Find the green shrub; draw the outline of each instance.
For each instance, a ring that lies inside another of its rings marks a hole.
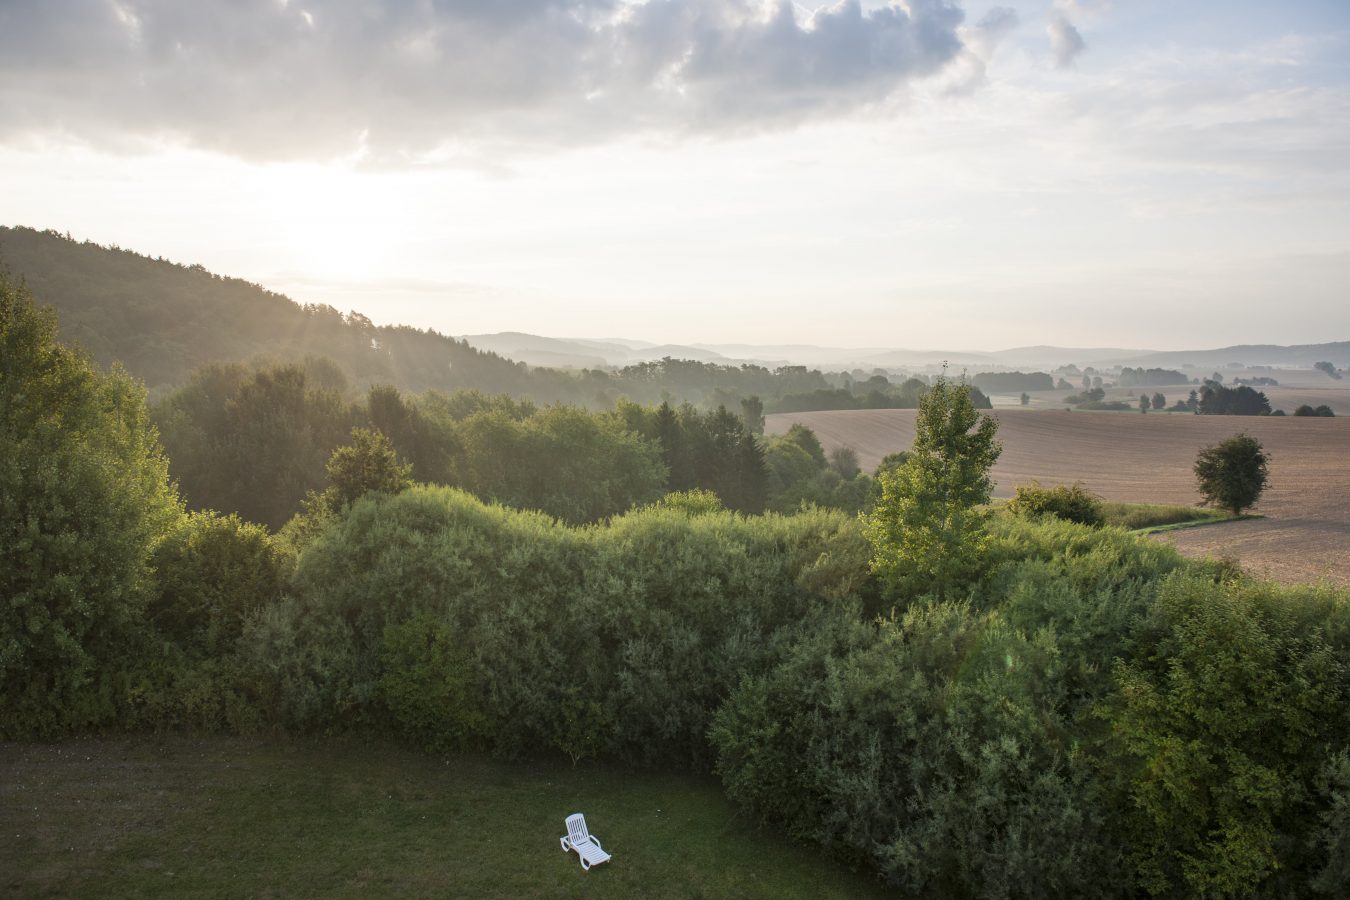
[[[155,550],[153,561],[156,573],[155,591],[147,609],[150,618],[162,634],[195,655],[218,655],[232,651],[247,617],[258,608],[278,601],[288,578],[290,562],[264,527],[242,521],[237,515],[222,516],[210,511],[186,515]]]
[[[1091,526],[1102,526],[1105,522],[1101,497],[1085,489],[1079,481],[1069,486],[1060,485],[1050,488],[1042,487],[1037,481],[1030,484],[1017,486],[1014,498],[1008,503],[1008,510],[1014,515],[1031,518],[1049,515],[1064,520]]]
[[[797,838],[818,843],[850,861],[876,866],[890,884],[916,896],[1017,896],[1110,895],[1124,892],[1118,852],[1101,835],[1106,812],[1093,795],[1089,770],[1073,761],[1069,724],[1060,714],[1058,654],[1050,631],[1029,638],[1010,628],[996,613],[976,613],[965,603],[914,606],[903,618],[870,625],[839,615],[807,620],[782,664],[764,675],[747,678],[718,713],[710,734],[718,752],[717,768],[730,797],[765,820],[782,823]]]
[[[713,712],[744,674],[767,664],[775,633],[814,607],[864,592],[868,547],[855,520],[833,511],[753,518],[711,509],[694,516],[679,505],[640,509],[600,526],[574,529],[543,516],[486,505],[457,490],[416,486],[402,495],[364,497],[345,516],[333,519],[300,556],[295,583],[303,602],[283,622],[262,618],[255,637],[278,646],[275,652],[249,651],[272,668],[264,682],[297,697],[279,701],[289,715],[307,715],[306,728],[331,728],[379,721],[383,713],[378,684],[385,671],[382,654],[387,630],[426,614],[445,625],[471,669],[495,752],[507,754],[556,749],[577,758],[598,753],[637,764],[705,768],[710,762],[705,734]],[[607,715],[598,718],[578,698],[596,701]]]
[[[1314,865],[1325,863],[1314,873],[1312,888],[1319,893],[1340,897],[1350,894],[1350,750],[1342,750],[1327,759],[1315,782],[1315,796],[1322,808],[1317,815],[1318,825],[1313,835]]]
[[[652,505],[658,508],[678,510],[692,516],[725,512],[726,508],[716,493],[705,489],[692,489],[684,491],[671,492]]]
[[[438,750],[464,749],[485,735],[488,720],[480,707],[471,661],[457,644],[448,625],[425,612],[385,630],[381,659],[382,671],[379,681],[380,695],[398,730],[421,745]]]
[[[1286,880],[1281,893],[1306,891],[1309,862],[1304,855],[1318,821],[1307,800],[1325,758],[1318,748],[1343,745],[1350,717],[1345,635],[1346,601],[1326,592],[1286,591],[1267,584],[1212,580],[1179,574],[1168,580],[1126,660],[1116,663],[1115,692],[1100,708],[1111,729],[1106,765],[1119,793],[1120,828],[1142,887],[1154,894],[1248,896],[1278,878]]]

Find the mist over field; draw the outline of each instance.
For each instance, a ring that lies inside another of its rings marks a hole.
[[[206,0],[0,0],[0,606],[0,895],[20,896],[1172,897],[1350,896],[1350,6],[1339,0],[1130,0]]]

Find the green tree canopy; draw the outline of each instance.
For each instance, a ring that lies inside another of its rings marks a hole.
[[[1257,502],[1266,485],[1268,474],[1268,457],[1258,439],[1245,434],[1240,434],[1201,450],[1194,466],[1200,492],[1208,503],[1231,511],[1235,516]]]
[[[0,738],[49,734],[99,721],[111,714],[115,691],[109,679],[117,660],[132,652],[128,637],[142,616],[150,585],[150,558],[156,544],[183,512],[167,478],[167,466],[148,418],[143,387],[119,369],[101,375],[83,354],[58,344],[56,316],[35,307],[29,291],[0,275]]]
[[[976,568],[987,542],[985,527],[989,512],[979,507],[989,502],[992,486],[989,472],[1002,450],[995,438],[997,421],[976,411],[967,386],[940,379],[920,403],[916,423],[916,435],[908,461],[898,467],[878,472],[882,495],[866,522],[866,533],[874,548],[872,567],[891,592],[909,596],[931,592],[941,597],[958,587]]]

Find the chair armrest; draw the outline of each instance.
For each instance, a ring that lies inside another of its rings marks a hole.
[[[589,839],[595,846],[603,850],[600,842],[595,836],[590,836]]]

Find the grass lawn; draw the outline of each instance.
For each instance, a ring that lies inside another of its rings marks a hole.
[[[808,898],[884,896],[876,881],[865,873],[854,873],[737,815],[714,780],[685,776],[635,775],[608,768],[548,763],[502,763],[475,756],[436,756],[388,744],[351,741],[286,742],[260,739],[176,737],[74,740],[57,744],[0,744],[0,895],[26,897],[275,897],[318,896]],[[587,873],[558,846],[566,814],[581,811],[614,860]]]

